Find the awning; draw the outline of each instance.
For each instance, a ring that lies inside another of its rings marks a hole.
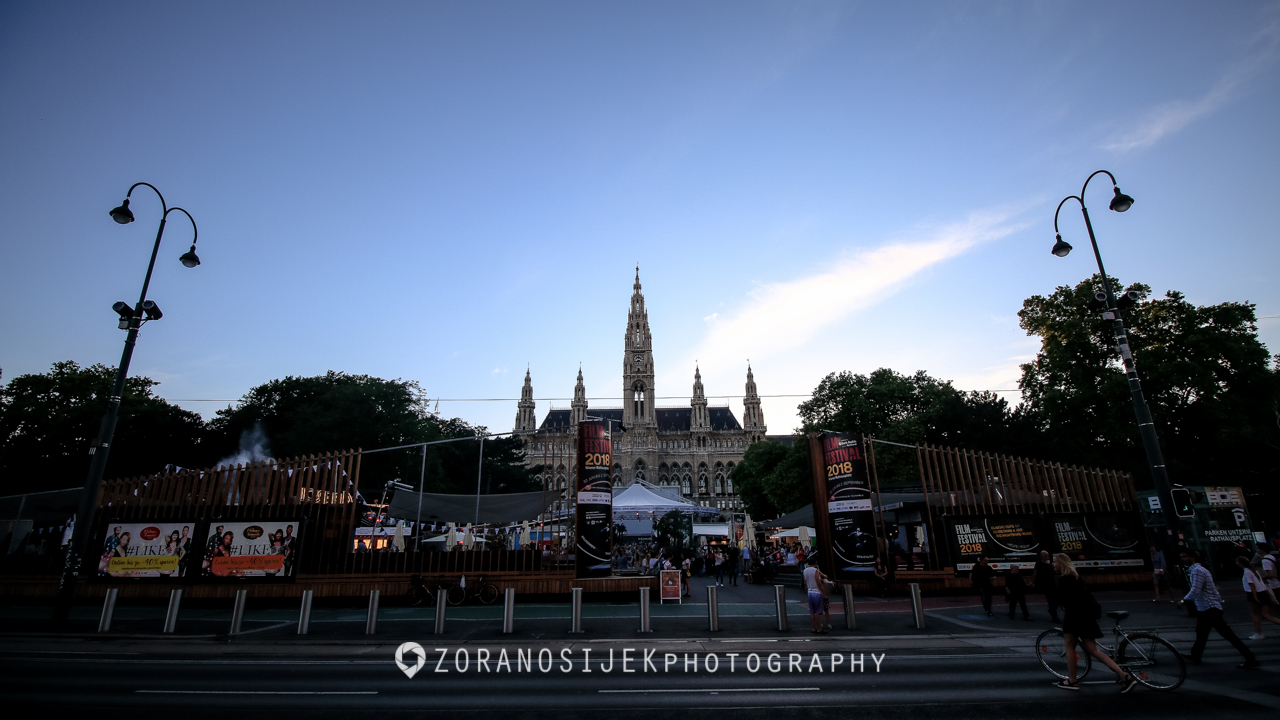
[[[758,523],[757,527],[762,529],[789,528],[796,528],[802,525],[810,527],[815,525],[814,513],[812,503],[785,515],[775,520]]]
[[[450,522],[461,524],[472,523],[495,526],[503,526],[527,520],[534,520],[549,507],[558,494],[549,492],[511,493],[479,496],[479,511],[477,515],[477,495],[419,493],[408,490],[397,490],[392,498],[387,512],[391,517],[413,521],[418,519],[420,496],[421,500],[421,522],[436,524]]]

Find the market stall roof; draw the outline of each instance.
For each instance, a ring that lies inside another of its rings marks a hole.
[[[465,495],[426,493],[419,493],[409,490],[397,490],[394,494],[387,512],[390,517],[414,521],[418,518],[420,495],[421,499],[421,521],[429,523],[473,523],[502,526],[526,520],[533,520],[543,513],[556,497],[555,493],[534,492],[487,495]],[[479,511],[477,515],[477,496],[479,500]]]
[[[653,492],[639,483],[633,483],[625,490],[617,494],[613,499],[613,509],[614,513],[625,512],[647,512],[664,513],[673,510],[679,510],[695,512],[705,509],[686,500],[676,500]]]

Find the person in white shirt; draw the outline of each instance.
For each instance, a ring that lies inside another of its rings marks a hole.
[[[816,566],[816,557],[812,557],[803,572],[803,578],[808,594],[808,603],[813,633],[824,633],[823,625],[824,603],[826,596],[826,591],[824,586],[825,576]]]
[[[1262,629],[1262,622],[1264,618],[1272,623],[1280,624],[1280,620],[1271,614],[1271,598],[1261,577],[1261,568],[1251,563],[1248,558],[1241,556],[1236,559],[1237,565],[1243,569],[1242,583],[1255,633],[1248,638],[1254,640],[1265,639]]]

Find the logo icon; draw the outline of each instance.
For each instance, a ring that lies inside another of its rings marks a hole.
[[[415,642],[406,642],[399,646],[395,652],[395,661],[398,667],[410,678],[411,678],[424,667],[426,660],[426,654],[424,648]],[[416,656],[416,660],[410,661],[417,663],[411,666],[405,663],[405,655]]]

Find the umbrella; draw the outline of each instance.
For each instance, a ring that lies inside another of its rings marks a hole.
[[[520,544],[522,547],[528,545],[531,540],[530,530],[528,521],[522,522],[519,538]]]
[[[470,523],[468,523],[464,531],[462,543],[463,550],[472,550],[475,545],[475,536]]]
[[[798,541],[807,551],[810,547],[810,539],[807,527],[801,526],[798,530]]]
[[[749,514],[746,514],[743,533],[743,546],[754,550],[756,549],[755,534],[753,523]]]
[[[452,551],[456,549],[457,540],[455,523],[449,522],[446,527],[445,538],[445,551]]]
[[[404,552],[405,548],[404,535],[404,528],[403,523],[398,523],[395,529],[395,533],[392,542],[396,552]]]

